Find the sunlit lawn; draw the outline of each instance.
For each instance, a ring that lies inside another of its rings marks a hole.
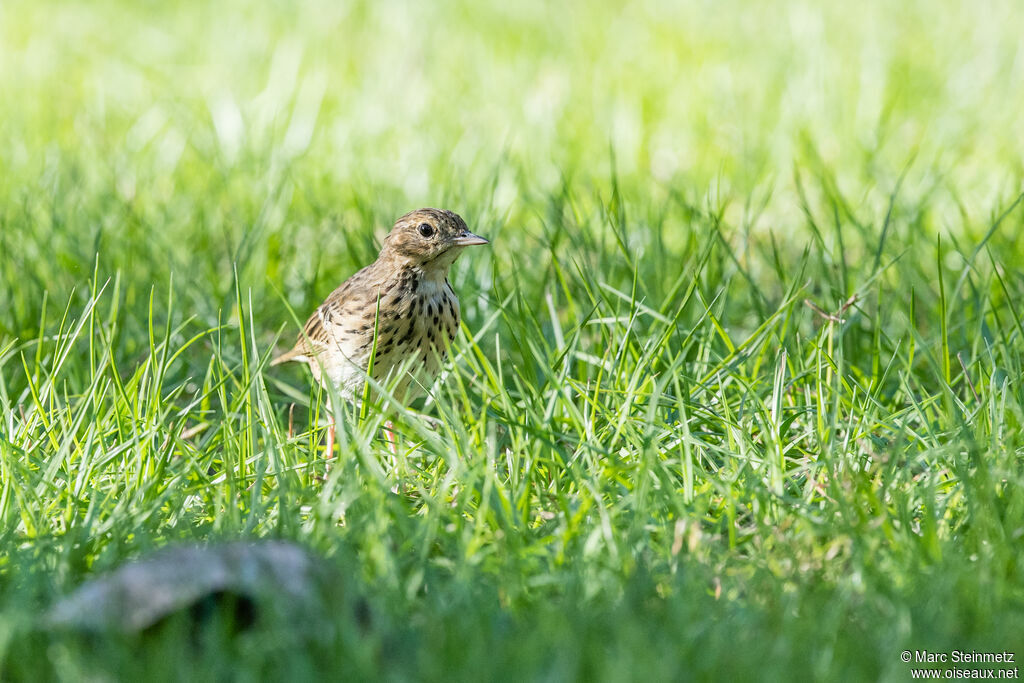
[[[2,3],[0,17],[0,679],[309,678],[624,680],[909,679],[902,650],[1024,652],[1023,219],[1024,101],[1023,8],[1010,1],[987,3],[558,3]],[[265,367],[271,354],[293,340],[302,319],[342,280],[373,259],[391,221],[418,206],[452,208],[493,245],[459,261],[452,275],[465,320],[446,374],[418,409],[440,422],[401,418],[397,458],[380,438],[381,411],[340,409],[339,451],[328,467],[321,444],[325,404],[301,368]],[[325,560],[337,582],[323,597],[326,630],[269,619],[242,633],[83,634],[44,628],[43,611],[86,581],[171,544],[239,539],[291,539]]]

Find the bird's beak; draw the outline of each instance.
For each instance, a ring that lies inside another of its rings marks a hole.
[[[463,246],[484,245],[489,243],[489,240],[474,234],[467,231],[455,238],[453,242],[456,246]]]

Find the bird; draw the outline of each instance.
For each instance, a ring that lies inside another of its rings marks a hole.
[[[434,381],[460,324],[460,304],[448,278],[449,270],[466,247],[489,244],[489,240],[470,232],[464,219],[450,210],[422,208],[400,216],[385,239],[376,261],[358,271],[336,288],[310,316],[293,347],[270,362],[271,367],[291,360],[308,364],[315,382],[325,387],[330,383],[343,400],[359,401],[367,375],[379,382],[390,380],[395,372],[405,373],[396,379],[390,394],[401,403],[410,402]],[[332,412],[325,447],[328,459],[332,456],[335,432]],[[391,451],[395,450],[395,440],[388,421],[384,429]]]

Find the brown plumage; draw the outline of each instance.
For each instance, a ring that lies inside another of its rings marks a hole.
[[[332,382],[342,397],[352,399],[358,396],[372,359],[372,376],[379,381],[386,381],[411,357],[409,369],[393,389],[394,396],[401,401],[409,400],[426,388],[438,373],[448,345],[454,338],[460,321],[458,300],[447,278],[449,268],[466,246],[488,244],[487,240],[470,232],[462,218],[450,211],[426,208],[401,216],[385,240],[377,260],[356,273],[335,290],[312,314],[293,348],[272,361],[271,365],[293,360],[308,363],[317,382]]]

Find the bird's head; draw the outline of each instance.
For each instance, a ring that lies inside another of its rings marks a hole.
[[[399,218],[384,242],[381,256],[408,261],[427,270],[446,271],[466,246],[489,244],[488,240],[470,232],[464,220],[458,215],[450,211],[432,208],[423,208],[409,213]]]

